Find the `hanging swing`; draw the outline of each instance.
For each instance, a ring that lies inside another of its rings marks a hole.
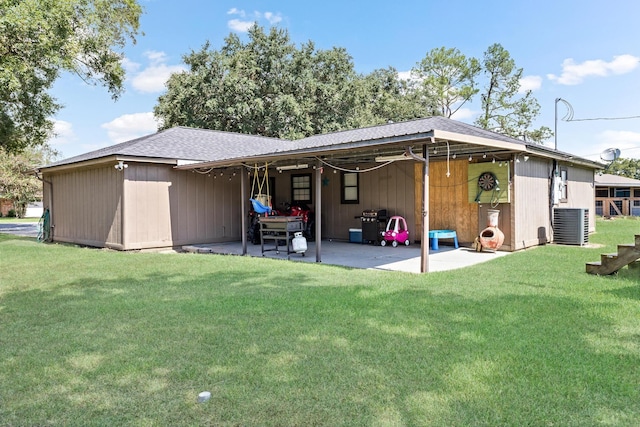
[[[268,165],[266,162],[264,167],[265,171],[261,179],[259,176],[259,168],[257,164],[254,165],[254,173],[251,193],[253,198],[250,198],[254,211],[259,214],[268,214],[272,211],[271,200],[269,190]],[[262,190],[266,190],[265,194]]]

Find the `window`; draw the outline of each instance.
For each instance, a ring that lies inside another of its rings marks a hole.
[[[630,188],[616,188],[614,197],[619,198],[626,198],[630,197]]]
[[[567,201],[568,197],[567,187],[568,181],[568,172],[566,168],[560,168],[560,201],[565,202]]]
[[[634,189],[634,197],[640,197],[640,189]]]
[[[301,174],[297,175],[291,175],[292,202],[296,202],[311,203],[312,199],[311,174]]]
[[[607,198],[609,193],[608,189],[606,187],[605,189],[597,188],[595,194],[596,197],[603,198]]]
[[[358,173],[349,173],[343,172],[341,175],[341,204],[359,204],[359,186]]]

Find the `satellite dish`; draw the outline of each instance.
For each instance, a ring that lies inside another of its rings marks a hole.
[[[601,160],[608,162],[612,162],[619,158],[620,156],[620,150],[616,148],[611,148],[604,150],[600,155]]]

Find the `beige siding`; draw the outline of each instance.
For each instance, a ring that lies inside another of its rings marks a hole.
[[[514,231],[512,243],[513,249],[516,250],[548,242],[551,238],[550,221],[550,183],[549,178],[552,168],[552,161],[532,157],[526,162],[512,163],[514,167],[513,188],[513,215],[512,227]]]
[[[241,221],[246,217],[240,213],[240,176],[230,171],[225,175],[207,174],[175,170],[171,166],[131,164],[126,171],[125,202],[126,229],[125,234],[126,249],[162,247],[211,242],[233,241],[241,239]]]
[[[590,169],[586,169],[574,166],[567,166],[568,169],[567,174],[568,183],[567,188],[567,202],[560,203],[559,207],[574,208],[584,208],[589,209],[589,232],[595,232],[595,198],[594,175],[594,170]]]
[[[52,182],[53,192],[48,184],[44,185],[44,207],[50,207],[55,240],[99,247],[109,247],[117,249],[137,249],[178,246],[184,244],[239,240],[241,236],[241,222],[245,217],[240,211],[240,177],[230,172],[223,177],[176,170],[171,165],[130,163],[124,171],[114,170],[113,165],[45,175],[44,179]]]
[[[46,194],[45,201],[45,207],[50,207],[53,229],[53,237],[55,241],[83,244],[92,246],[121,248],[121,193],[123,176],[110,165],[92,169],[80,169],[65,173],[47,174],[43,178],[52,184],[43,186]]]
[[[552,240],[550,200],[550,189],[553,166],[553,161],[531,157],[528,162],[515,163],[514,192],[514,221],[513,226],[516,231],[513,244],[516,250],[544,243]],[[559,203],[557,207],[562,208],[586,208],[590,210],[589,221],[589,231],[595,231],[595,194],[593,184],[594,170],[561,164],[562,167],[567,167],[568,184],[567,189],[567,200]]]

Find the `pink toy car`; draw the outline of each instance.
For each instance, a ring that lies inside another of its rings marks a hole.
[[[381,232],[382,238],[381,243],[380,241],[381,246],[386,246],[387,242],[391,242],[393,247],[397,247],[399,243],[404,243],[407,247],[410,243],[409,236],[409,232],[407,228],[406,220],[400,216],[392,216],[388,222],[385,231]]]

